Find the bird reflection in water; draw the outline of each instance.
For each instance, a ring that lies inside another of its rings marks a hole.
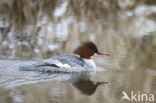
[[[108,84],[108,82],[97,82],[95,83],[88,78],[88,80],[80,80],[75,83],[73,83],[74,87],[75,87],[82,93],[87,95],[91,95],[94,94],[98,86],[106,84]]]
[[[96,82],[91,80],[90,78],[95,75],[96,72],[90,72],[74,73],[68,73],[54,72],[50,72],[50,75],[55,75],[55,79],[65,83],[70,83],[78,90],[83,94],[87,95],[91,95],[95,93],[95,92],[99,85],[100,86],[101,86],[105,84],[108,84],[108,82]],[[61,81],[60,79],[61,77]]]
[[[95,82],[90,79],[95,73],[89,72],[84,72],[86,73],[75,74],[67,74],[69,73],[65,74],[69,76],[70,75],[70,78],[67,80],[62,82],[71,83],[72,83],[74,87],[80,91],[82,93],[86,95],[90,95],[94,94],[96,90],[98,87],[99,86],[101,86],[105,84],[108,84],[108,82]]]

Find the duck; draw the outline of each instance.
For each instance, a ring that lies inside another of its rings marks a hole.
[[[94,61],[91,58],[94,54],[101,55],[109,56],[109,54],[100,52],[99,51],[97,47],[93,42],[89,41],[82,43],[72,52],[77,55],[61,55],[45,60],[41,62],[36,63],[29,65],[22,65],[18,68],[20,68],[20,70],[29,71],[34,71],[51,72],[77,72],[92,71],[96,70],[96,66]]]

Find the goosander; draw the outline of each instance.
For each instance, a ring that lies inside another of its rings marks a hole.
[[[74,53],[80,56],[69,55],[65,55],[57,56],[53,58],[48,59],[41,62],[30,65],[22,65],[20,66],[20,70],[21,70],[30,71],[28,70],[47,72],[51,71],[52,72],[77,72],[88,71],[92,71],[96,69],[96,66],[93,60],[91,60],[91,56],[93,56],[95,54],[101,55],[105,55],[108,56],[109,54],[99,52],[96,46],[93,42],[88,41],[83,43],[80,46],[74,50]]]

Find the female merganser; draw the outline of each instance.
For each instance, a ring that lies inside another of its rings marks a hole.
[[[36,71],[40,71],[44,72],[43,71],[47,72],[51,71],[52,72],[78,72],[87,71],[91,71],[95,70],[96,66],[93,60],[91,60],[91,55],[92,57],[95,53],[99,55],[107,55],[107,56],[110,54],[107,54],[99,52],[96,46],[93,42],[88,42],[90,41],[83,43],[82,42],[82,46],[81,44],[75,51],[74,49],[74,53],[80,56],[81,57],[70,55],[65,55],[57,56],[53,58],[48,59],[38,63],[30,65],[24,65],[20,66],[20,70],[24,70],[28,71],[31,70]]]

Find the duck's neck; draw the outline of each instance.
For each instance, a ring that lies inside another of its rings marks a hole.
[[[89,59],[83,58],[84,62],[89,66],[94,67],[92,68],[96,68],[96,66],[93,60],[91,59]]]

